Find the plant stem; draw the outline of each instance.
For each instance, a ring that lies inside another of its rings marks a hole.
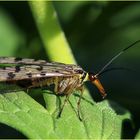
[[[30,3],[32,11],[33,14],[37,24],[38,29],[45,47],[46,52],[48,55],[51,61],[57,61],[65,63],[69,63],[73,64],[76,63],[66,38],[65,37],[63,30],[61,28],[57,18],[57,15],[53,6],[51,2],[45,1],[31,1]]]

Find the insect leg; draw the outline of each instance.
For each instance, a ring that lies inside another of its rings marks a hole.
[[[58,81],[59,83],[58,78],[57,76],[55,79],[55,85],[54,90],[57,95],[58,93]]]
[[[82,119],[80,115],[80,105],[83,93],[84,89],[84,87],[82,85],[79,89],[81,93],[79,99],[77,103],[77,113],[79,114],[77,114],[79,118],[80,121],[82,121]]]
[[[58,116],[58,118],[62,116],[61,115],[65,105],[67,102],[69,98],[69,96],[72,94],[67,94],[63,104],[61,108],[60,109]]]

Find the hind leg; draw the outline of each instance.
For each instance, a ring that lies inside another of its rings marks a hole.
[[[80,121],[82,121],[82,119],[80,115],[80,105],[83,94],[84,88],[82,85],[79,89],[76,89],[80,91],[80,96],[77,103],[77,113],[79,114],[77,114],[79,118]]]

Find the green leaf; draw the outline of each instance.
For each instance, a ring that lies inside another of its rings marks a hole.
[[[33,138],[44,138],[48,137],[48,131],[53,131],[53,126],[51,125],[46,125],[52,123],[52,119],[46,109],[29,96],[26,93],[22,92],[18,92],[16,93],[8,93],[1,95],[0,96],[0,122],[8,125],[20,131],[25,135],[28,137]],[[45,121],[46,123],[46,124],[44,123]]]
[[[81,111],[82,120],[81,122],[77,116],[77,101],[79,97],[75,95],[70,96],[70,104],[68,101],[61,116],[58,120],[57,117],[59,110],[60,100],[62,105],[65,97],[61,97],[60,99],[55,95],[53,93],[44,91],[43,94],[46,100],[46,105],[49,107],[46,109],[33,99],[27,94],[23,92],[9,93],[0,96],[0,122],[4,123],[20,131],[29,138],[41,138],[39,139],[48,138],[100,138],[98,139],[105,138],[121,138],[121,124],[124,119],[129,119],[130,117],[129,113],[125,113],[124,115],[117,115],[114,111],[110,106],[108,101],[104,101],[99,103],[95,103],[86,96],[82,99],[80,113]]]

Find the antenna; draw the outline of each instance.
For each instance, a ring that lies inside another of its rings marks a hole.
[[[135,45],[140,42],[140,40],[137,40],[137,41],[133,43],[127,47],[125,48],[116,55],[108,62],[104,65],[104,67],[95,75],[97,76],[101,74],[101,72],[102,74],[104,70],[115,60],[122,54],[127,50]]]
[[[132,69],[127,68],[123,67],[111,67],[113,68],[106,69],[99,74],[100,75],[101,75],[107,72],[114,71],[123,70],[127,71],[135,73],[133,72],[138,72],[136,71],[135,71]]]

